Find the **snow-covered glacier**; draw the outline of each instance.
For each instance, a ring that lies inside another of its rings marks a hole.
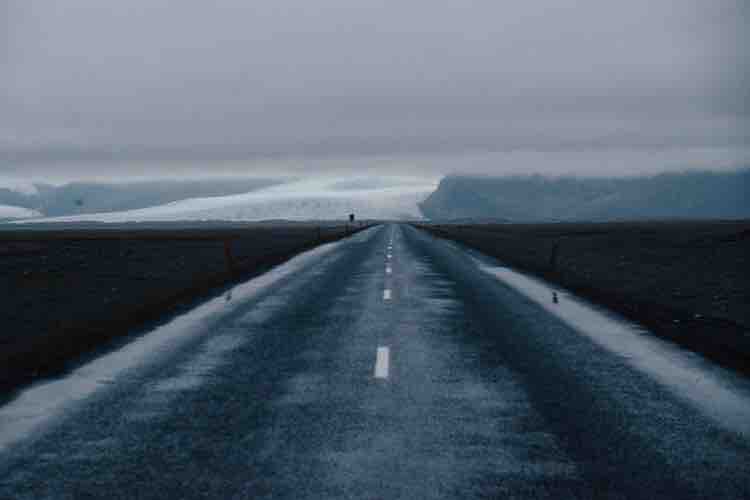
[[[18,219],[22,219],[32,217],[37,217],[41,214],[39,212],[34,210],[22,207],[9,205],[0,204],[0,220]]]
[[[436,188],[437,182],[411,178],[361,178],[329,178],[310,180],[295,180],[247,193],[221,196],[185,199],[161,205],[132,210],[34,219],[40,222],[63,222],[86,221],[111,222],[209,220],[254,221],[274,219],[297,220],[329,220],[344,219],[352,212],[360,219],[388,219],[423,218],[418,205]]]

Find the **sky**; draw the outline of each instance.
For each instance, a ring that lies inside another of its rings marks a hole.
[[[726,169],[750,164],[750,59],[747,54],[750,4],[743,0],[370,0],[306,0],[200,1],[0,0],[0,176],[59,181],[67,179],[285,173],[307,176],[341,173],[437,177],[448,173],[630,175],[688,168]]]

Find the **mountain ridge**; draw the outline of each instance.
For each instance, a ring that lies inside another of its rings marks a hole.
[[[451,175],[442,179],[437,189],[420,204],[420,208],[426,217],[433,220],[488,219],[522,222],[600,220],[628,220],[669,218],[750,218],[750,168],[727,172],[695,172],[665,173],[647,177],[613,178],[569,177],[548,178],[537,175],[504,177]]]

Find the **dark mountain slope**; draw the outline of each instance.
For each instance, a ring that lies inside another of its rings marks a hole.
[[[547,178],[539,176],[515,177],[484,177],[448,176],[442,180],[437,190],[419,206],[427,218],[435,220],[448,220],[476,218],[517,221],[653,219],[657,218],[750,218],[750,168],[732,172],[698,172],[662,174],[649,177],[627,178]]]

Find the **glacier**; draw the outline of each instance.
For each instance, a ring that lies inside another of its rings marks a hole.
[[[400,177],[384,178],[317,178],[313,180],[294,180],[247,193],[228,195],[185,199],[160,205],[124,211],[29,219],[23,222],[106,222],[197,221],[220,220],[237,221],[254,221],[278,219],[299,221],[308,220],[333,220],[346,219],[351,212],[359,219],[423,219],[419,204],[437,187],[437,181]]]
[[[38,211],[22,207],[17,206],[0,204],[0,220],[15,219],[23,219],[33,217],[37,217],[41,215]]]

